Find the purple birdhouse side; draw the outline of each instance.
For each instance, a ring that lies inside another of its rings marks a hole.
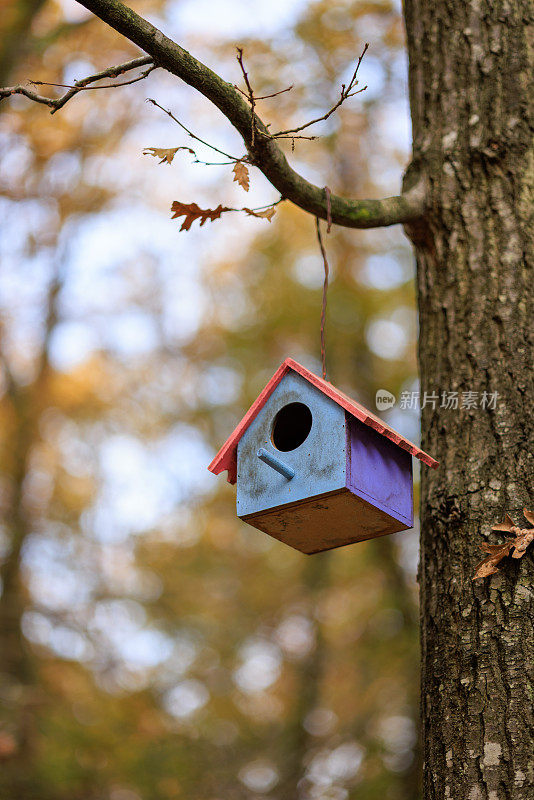
[[[413,491],[412,458],[410,454],[362,423],[347,414],[347,488],[362,499],[373,502],[376,507],[391,515],[408,528],[413,527]]]

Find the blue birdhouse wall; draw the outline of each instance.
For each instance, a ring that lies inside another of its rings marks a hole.
[[[238,445],[237,498],[237,515],[243,517],[277,506],[301,500],[344,487],[346,479],[346,427],[344,410],[296,373],[289,373],[284,377],[257,416],[243,435]],[[262,447],[294,469],[295,476],[290,480],[259,459],[257,453]],[[306,435],[307,421],[311,425]]]

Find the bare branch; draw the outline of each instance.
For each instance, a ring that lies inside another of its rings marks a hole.
[[[249,80],[247,71],[245,70],[243,58],[243,50],[241,47],[237,47],[237,59],[240,66],[247,89],[249,98],[251,103],[254,101],[254,93],[251,85]]]
[[[323,189],[311,183],[293,170],[275,141],[267,136],[255,136],[254,147],[251,140],[252,116],[248,103],[233,86],[195,58],[187,51],[118,0],[78,0],[78,2],[150,55],[157,64],[183,80],[202,94],[220,110],[241,135],[249,152],[249,161],[259,168],[281,195],[313,215],[326,219],[326,201]],[[426,193],[420,185],[398,196],[377,200],[350,200],[331,194],[332,223],[355,228],[373,228],[414,221],[423,214]],[[268,129],[259,117],[254,115],[256,130],[269,134]]]
[[[234,84],[234,88],[243,96],[246,98],[250,105],[252,126],[251,133],[251,146],[254,147],[256,131],[256,123],[255,111],[256,101],[272,98],[289,91],[293,88],[293,85],[273,93],[259,97],[255,95],[246,70],[244,64],[244,52],[241,47],[237,47],[237,60],[240,66],[247,90],[246,92]],[[316,137],[299,136],[297,137],[287,137],[282,134],[289,132],[282,132],[279,136],[276,134],[272,135],[272,138],[284,138],[315,139]],[[263,135],[270,135],[259,131]],[[270,127],[267,124],[266,128]]]
[[[278,205],[287,199],[283,197],[280,197],[277,201],[257,207],[255,207],[251,209],[246,209],[249,211],[259,211],[273,207],[277,206]],[[231,210],[240,211],[245,209],[229,209]]]
[[[366,43],[356,65],[354,72],[348,85],[342,85],[340,97],[338,101],[323,115],[299,126],[294,128],[268,134],[273,138],[297,138],[291,135],[301,131],[319,122],[327,120],[347,99],[365,91],[367,86],[353,92],[352,89],[358,84],[357,77],[358,71],[364,56],[370,45]],[[297,137],[300,138],[307,138],[305,137]]]
[[[161,106],[158,102],[151,98],[148,98],[147,100],[166,114],[187,133],[190,137],[230,160],[229,164],[238,161],[242,161],[245,159],[231,156],[231,155],[210,144],[196,135],[191,131],[181,122],[175,117],[171,111]],[[209,163],[207,162],[200,162],[197,158],[198,163]]]
[[[254,96],[255,101],[269,99],[290,91],[294,88],[294,84],[290,85],[290,86],[267,95],[259,96]],[[242,90],[234,83],[234,88],[244,96],[244,97],[248,98],[250,96]]]
[[[314,135],[309,135],[311,136],[303,135],[295,135],[290,133],[286,134],[278,133],[270,136],[274,139],[287,139],[293,141],[297,139],[302,140],[312,141],[316,140],[321,137]]]
[[[249,80],[247,71],[245,69],[243,59],[243,49],[237,46],[237,59],[240,66],[247,89],[248,94],[247,98],[251,109],[251,147],[254,148],[255,142],[256,128],[255,105],[255,99],[253,90]]]
[[[257,166],[282,196],[304,210],[323,219],[327,216],[324,190],[308,181],[291,168],[284,154],[269,133],[268,128],[257,115],[253,115],[247,102],[235,88],[146,20],[118,0],[77,0],[80,4],[92,12],[104,22],[145,51],[154,63],[180,78],[201,93],[221,111],[243,138],[249,154],[248,162]],[[334,224],[355,228],[372,228],[417,221],[424,212],[426,198],[426,188],[420,183],[400,195],[379,200],[349,200],[336,195],[331,196],[331,217]],[[252,144],[252,129],[268,135],[255,136]]]
[[[254,94],[249,78],[244,66],[243,49],[237,46],[238,53],[237,57],[245,82],[247,89],[246,93],[234,83],[234,88],[244,97],[245,97],[250,105],[252,129],[251,130],[251,147],[254,147],[255,136],[257,132],[264,136],[283,139],[290,139],[292,143],[292,150],[294,150],[294,145],[295,139],[316,140],[317,136],[284,135],[291,132],[286,130],[276,134],[270,134],[268,130],[270,123],[265,126],[267,132],[257,130],[255,125],[256,117],[254,110],[255,109],[256,101],[275,97],[292,89],[293,85],[271,94],[258,97]],[[307,124],[313,124],[313,121]]]
[[[79,92],[87,88],[114,88],[115,85],[120,86],[139,81],[147,77],[157,66],[152,58],[148,56],[146,57],[140,57],[131,61],[107,69],[79,81],[76,81],[74,85],[63,97],[59,98],[54,109],[53,108],[52,114],[61,108],[75,95]],[[88,85],[107,77],[115,78],[124,73],[131,70],[145,65],[149,65],[148,69],[135,79],[117,84],[108,84],[103,87],[94,87]]]
[[[89,91],[100,89],[104,89],[115,88],[132,84],[141,80],[147,76],[152,71],[158,67],[153,64],[140,75],[133,79],[117,83],[105,84],[97,86],[86,85],[86,86],[80,84],[78,85],[64,84],[32,80],[28,82],[35,86],[39,85],[66,88],[76,90],[73,94],[79,91]]]
[[[108,88],[114,88],[134,83],[144,79],[158,66],[151,56],[143,56],[116,66],[110,67],[100,72],[76,82],[71,86],[40,81],[30,81],[32,85],[53,86],[68,88],[68,92],[56,99],[40,95],[21,85],[0,89],[0,100],[15,94],[20,94],[35,102],[49,106],[53,115],[61,108],[74,96],[81,91]],[[105,78],[115,78],[126,72],[145,65],[151,65],[142,74],[131,80],[118,83],[106,84],[102,86],[93,86],[89,85]]]
[[[211,166],[224,166],[237,163],[236,159],[223,162],[209,162],[199,159],[194,149],[187,146],[179,146],[174,148],[164,148],[146,147],[143,151],[143,155],[150,155],[160,159],[159,164],[168,163],[166,164],[171,165],[177,152],[182,151],[186,151],[194,156],[192,163],[196,163]]]
[[[314,119],[297,127],[277,132],[269,135],[273,138],[298,138],[292,135],[301,131],[319,122],[327,120],[342,104],[345,100],[358,94],[366,90],[367,86],[357,91],[350,94],[345,94],[343,90],[340,98],[332,108],[322,116]],[[297,137],[300,138],[309,138],[314,139],[318,137]]]
[[[27,89],[21,85],[11,87],[7,87],[0,89],[0,100],[16,94],[24,95],[29,99],[37,103],[43,104],[53,108],[56,106],[56,101],[53,99],[38,95],[38,94]]]

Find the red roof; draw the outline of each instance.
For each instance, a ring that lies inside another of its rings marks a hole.
[[[287,358],[276,372],[207,468],[215,474],[219,474],[223,471],[228,470],[228,482],[235,484],[237,477],[237,446],[240,439],[250,424],[255,418],[286,373],[292,370],[300,375],[357,419],[375,430],[429,466],[437,468],[438,462],[407,439],[395,431],[383,421],[359,403],[353,400],[336,388],[329,382],[317,376],[291,358]]]

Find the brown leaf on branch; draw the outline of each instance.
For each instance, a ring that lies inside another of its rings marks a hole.
[[[530,544],[534,541],[534,527],[529,529],[522,529],[515,525],[509,515],[506,514],[504,523],[498,523],[492,526],[492,530],[499,531],[503,531],[514,535],[514,539],[499,545],[483,544],[479,546],[484,552],[488,553],[487,557],[477,565],[474,577],[474,579],[487,577],[498,572],[497,564],[505,557],[509,555],[513,558],[518,559],[522,557]],[[534,515],[529,510],[525,509],[523,511],[525,517],[530,523],[534,525]]]
[[[267,219],[270,223],[272,218],[276,213],[276,209],[272,206],[262,211],[255,211],[251,209],[247,208],[243,208],[247,215]]]
[[[250,183],[248,167],[241,161],[237,161],[234,165],[233,169],[234,175],[234,182],[237,182],[244,190],[248,192]]]
[[[219,218],[223,212],[232,210],[221,205],[214,209],[201,209],[196,203],[186,204],[178,201],[174,201],[171,208],[173,214],[172,219],[184,216],[185,218],[181,226],[180,231],[186,231],[190,229],[193,222],[199,219],[201,227],[207,220],[214,221]]]
[[[191,148],[184,146],[178,147],[168,149],[148,147],[143,150],[143,155],[150,155],[160,159],[159,164],[166,163],[171,164],[177,152],[181,150],[186,150],[194,156],[196,157],[195,151]]]

